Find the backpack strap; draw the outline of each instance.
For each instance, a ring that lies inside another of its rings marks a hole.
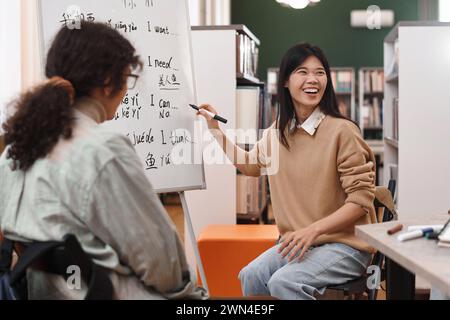
[[[61,244],[61,242],[51,241],[47,242],[36,242],[29,245],[27,247],[21,255],[17,263],[11,272],[11,285],[14,285],[18,281],[26,276],[27,268],[31,266],[38,259],[43,257],[47,253]]]
[[[13,252],[14,242],[8,239],[4,238],[1,244],[0,251],[0,273],[6,272],[10,270],[12,263],[12,258]]]
[[[45,263],[45,268],[44,272],[56,274],[62,276],[67,280],[70,275],[67,272],[69,266],[74,265],[78,266],[81,270],[81,276],[87,285],[88,289],[85,300],[101,300],[112,299],[113,293],[113,289],[112,284],[107,273],[104,269],[94,263],[84,251],[74,235],[69,234],[64,237],[63,241],[34,242],[27,245],[14,268],[11,272],[11,285],[14,285],[26,277],[27,268],[42,259]]]

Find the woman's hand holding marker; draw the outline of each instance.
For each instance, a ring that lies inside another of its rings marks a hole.
[[[209,129],[220,129],[219,124],[217,120],[219,118],[225,120],[221,122],[227,123],[226,122],[226,120],[217,116],[217,112],[211,105],[207,104],[203,104],[198,107],[198,111],[197,115],[201,115],[206,119],[208,126]]]

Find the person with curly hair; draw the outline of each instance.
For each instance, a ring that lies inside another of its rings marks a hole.
[[[6,238],[21,242],[62,240],[66,234],[74,234],[95,263],[108,270],[114,289],[114,298],[121,299],[206,299],[205,291],[197,286],[189,269],[182,244],[174,226],[145,175],[142,164],[128,138],[98,125],[113,118],[129,87],[130,79],[134,81],[138,78],[132,71],[143,67],[131,43],[117,31],[101,23],[83,22],[80,29],[61,28],[48,51],[45,73],[48,80],[25,94],[12,105],[14,112],[4,125],[6,148],[0,159],[0,228]],[[85,295],[85,286],[79,290],[69,290],[63,278],[50,275],[33,269],[28,276],[30,299],[77,299]]]

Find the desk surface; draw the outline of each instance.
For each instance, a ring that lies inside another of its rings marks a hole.
[[[407,231],[408,226],[415,225],[426,225],[443,224],[450,218],[447,214],[437,216],[424,220],[393,221],[387,223],[358,226],[356,228],[356,235],[409,271],[421,277],[437,288],[446,293],[450,296],[450,248],[438,247],[436,240],[429,240],[422,238],[401,242],[397,240],[397,235]],[[403,224],[403,230],[391,236],[387,234],[387,230],[400,223]]]

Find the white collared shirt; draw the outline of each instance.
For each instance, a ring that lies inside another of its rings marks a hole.
[[[290,130],[291,134],[296,127],[298,128],[296,129],[302,129],[312,136],[314,135],[318,127],[323,120],[326,116],[320,109],[318,106],[309,117],[301,124],[297,124],[297,120],[295,116],[291,121]]]

